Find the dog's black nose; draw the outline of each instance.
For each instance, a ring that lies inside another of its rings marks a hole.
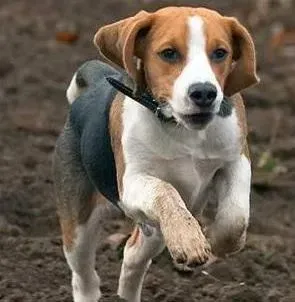
[[[217,90],[215,86],[208,82],[204,82],[206,83],[196,83],[191,85],[188,90],[188,94],[191,100],[197,105],[201,107],[209,107],[217,97]]]

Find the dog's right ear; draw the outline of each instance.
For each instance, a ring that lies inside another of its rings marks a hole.
[[[136,40],[140,32],[145,32],[150,28],[152,19],[152,14],[148,13],[144,11],[141,11],[133,17],[128,18],[118,22],[103,27],[98,30],[94,38],[94,43],[98,48],[103,57],[125,69],[130,76],[135,80],[136,74],[136,61],[134,57],[136,49],[135,48]]]

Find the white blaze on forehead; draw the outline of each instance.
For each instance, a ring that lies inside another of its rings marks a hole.
[[[197,16],[189,17],[188,22],[188,35],[187,39],[188,51],[186,61],[186,65],[177,79],[174,84],[173,91],[173,95],[171,103],[172,108],[178,113],[187,114],[198,111],[197,110],[194,105],[187,96],[189,86],[196,83],[203,83],[208,82],[216,86],[218,94],[215,102],[216,111],[218,111],[221,102],[223,98],[223,94],[221,88],[211,67],[206,50],[206,37],[204,29],[204,22],[202,18]]]
[[[204,59],[205,59],[204,56],[206,56],[206,61],[208,61],[205,50],[206,50],[206,40],[204,30],[204,22],[201,17],[190,17],[188,21],[189,34],[188,41],[188,53],[187,60],[188,62],[195,61],[197,58],[199,62],[200,61]]]

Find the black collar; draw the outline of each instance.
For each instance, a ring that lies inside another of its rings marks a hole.
[[[119,81],[112,77],[106,77],[106,80],[116,89],[125,95],[131,98],[145,107],[152,111],[159,119],[160,120],[166,122],[174,122],[175,120],[173,116],[171,115],[169,116],[163,111],[164,105],[154,99],[151,94],[147,92],[140,93],[134,93],[132,89],[128,87]]]
[[[142,105],[150,110],[157,116],[160,121],[167,122],[176,122],[175,118],[171,114],[169,115],[163,110],[165,106],[161,103],[155,100],[151,94],[147,92],[139,93],[141,94],[134,93],[132,89],[128,87],[119,81],[111,77],[106,77],[106,80],[116,89],[125,95],[131,98]],[[217,115],[224,118],[231,115],[233,106],[227,97],[224,98],[221,104],[220,109]]]

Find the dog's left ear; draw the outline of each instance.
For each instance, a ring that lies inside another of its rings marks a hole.
[[[245,27],[241,25],[237,19],[233,18],[225,18],[227,23],[228,23],[232,34],[233,59],[234,63],[233,68],[227,78],[225,85],[224,91],[226,96],[230,96],[242,90],[259,82],[256,72],[256,60],[254,43],[250,34]]]
[[[135,48],[140,48],[141,40],[137,39],[141,33],[145,35],[151,24],[152,16],[153,15],[144,11],[141,11],[134,16],[101,28],[97,32],[94,38],[94,43],[98,48],[103,57],[125,69],[134,80],[136,76],[136,63],[135,56],[137,49]]]

